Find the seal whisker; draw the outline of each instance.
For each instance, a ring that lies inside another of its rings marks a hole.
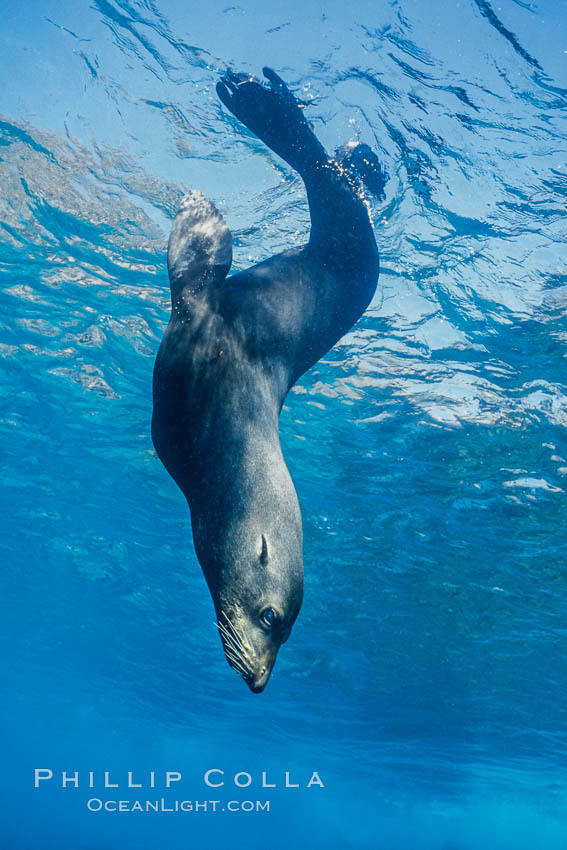
[[[227,623],[232,633],[241,646],[243,651],[246,652],[250,651],[250,647],[245,635],[244,631],[240,632],[237,628],[233,621],[229,618],[227,614],[223,610],[223,613],[227,621]]]
[[[240,663],[244,663],[240,653],[231,645],[223,641],[225,652],[229,653],[234,657],[239,660]]]
[[[235,638],[241,645],[243,649],[245,648],[240,634],[232,620],[224,610],[222,610],[221,613],[224,617],[226,621],[226,625]]]
[[[225,650],[225,654],[230,666],[237,672],[245,679],[252,677],[252,672],[237,658],[231,653]]]
[[[235,657],[228,653],[225,653],[227,659],[231,667],[237,672],[244,676],[246,672],[245,669]]]
[[[236,656],[232,650],[228,647],[224,646],[225,652],[225,656],[226,654],[228,661],[233,661],[242,667],[243,666],[241,661],[238,656]]]
[[[231,653],[225,650],[225,654],[229,663],[233,667],[237,667],[239,671],[245,678],[252,675],[252,671],[248,666],[242,659],[237,657]]]
[[[223,622],[219,622],[215,623],[220,634],[227,660],[230,666],[246,680],[253,678],[253,672],[251,666],[251,661],[241,641],[238,633],[230,619],[224,611],[221,611],[221,615],[232,628],[230,632]]]
[[[225,618],[228,629],[225,626],[225,630],[227,633],[227,637],[229,632],[233,639],[238,645],[241,652],[247,657],[249,661],[251,660],[249,656],[250,648],[248,641],[245,640],[244,634],[241,634],[234,623],[224,611],[220,612]]]
[[[231,646],[238,655],[243,654],[241,649],[239,645],[235,642],[231,635],[221,624],[218,628],[224,643],[226,643]]]
[[[244,659],[241,658],[240,654],[235,651],[233,647],[228,644],[223,640],[223,646],[227,659],[231,665],[235,664],[239,666],[241,669],[245,669],[246,665],[245,664]]]
[[[218,622],[218,627],[229,637],[237,643],[241,644],[241,642],[237,640],[237,636],[235,636],[234,631],[228,627],[230,622],[225,614],[226,626],[224,622]]]

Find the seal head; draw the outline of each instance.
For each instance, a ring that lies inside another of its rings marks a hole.
[[[196,550],[215,605],[218,629],[228,663],[244,680],[255,694],[265,688],[274,666],[279,648],[289,637],[303,600],[304,577],[302,558],[302,525],[296,494],[286,469],[280,469],[283,479],[275,490],[273,483],[277,455],[273,454],[271,479],[258,475],[254,494],[240,494],[242,511],[233,509],[240,502],[231,487],[227,488],[227,513],[223,509],[223,499],[217,500],[216,511],[199,515],[200,511],[192,511],[192,523]],[[246,476],[238,475],[237,480],[241,482]]]
[[[247,588],[242,587],[236,595],[232,587],[226,603],[226,607],[221,607],[217,613],[217,624],[228,664],[239,673],[254,693],[259,693],[265,688],[274,666],[279,648],[288,638],[300,608],[303,592],[303,576],[298,573],[291,586],[280,580],[276,581],[272,570],[262,562],[263,553],[258,559],[257,569],[269,573]],[[267,539],[262,535],[264,546]]]

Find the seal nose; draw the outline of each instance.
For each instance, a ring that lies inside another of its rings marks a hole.
[[[265,688],[268,682],[272,669],[272,665],[262,667],[258,674],[248,681],[248,686],[253,693],[261,693]]]

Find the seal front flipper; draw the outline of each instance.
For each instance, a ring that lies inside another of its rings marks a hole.
[[[301,174],[317,165],[323,166],[327,164],[328,157],[323,147],[316,137],[306,119],[301,107],[282,79],[271,68],[264,68],[263,72],[269,82],[268,86],[262,84],[251,75],[239,74],[229,71],[216,87],[219,97],[225,106],[252,132],[279,156]]]
[[[349,145],[349,156],[339,154],[337,159],[328,157],[305,118],[303,109],[281,78],[271,68],[263,68],[269,85],[264,85],[250,75],[228,72],[217,86],[219,97],[230,111],[278,155],[287,161],[302,177],[306,189],[311,221],[309,241],[303,249],[274,257],[243,273],[255,292],[265,291],[265,281],[270,280],[270,300],[264,300],[267,305],[280,300],[288,309],[278,311],[278,321],[274,324],[264,323],[270,330],[265,350],[276,347],[285,352],[283,358],[289,368],[293,382],[343,336],[368,306],[376,289],[379,267],[378,252],[371,222],[361,191],[360,178],[378,194],[383,191],[384,175],[374,154],[366,145]]]
[[[229,229],[217,208],[196,189],[185,194],[173,224],[168,246],[168,269],[173,302],[185,290],[191,294],[196,295],[207,290],[211,285],[221,282],[227,276],[232,260],[232,237]]]

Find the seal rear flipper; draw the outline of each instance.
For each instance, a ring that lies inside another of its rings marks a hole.
[[[192,190],[184,196],[174,221],[168,245],[168,268],[172,297],[178,295],[184,288],[195,294],[204,291],[209,285],[224,280],[230,269],[232,258],[232,237],[229,229],[221,215],[214,205],[204,197],[200,191]]]
[[[307,170],[324,165],[328,162],[328,157],[323,147],[316,137],[306,119],[301,106],[281,78],[272,69],[266,67],[262,70],[270,85],[263,84],[250,75],[244,74],[236,74],[229,70],[216,87],[219,97],[223,103],[243,124],[272,150],[302,175]]]
[[[340,147],[337,151],[336,156],[337,161],[348,171],[350,177],[353,173],[360,178],[370,193],[380,200],[385,199],[385,187],[388,177],[376,155],[367,144],[358,142],[348,142]]]

